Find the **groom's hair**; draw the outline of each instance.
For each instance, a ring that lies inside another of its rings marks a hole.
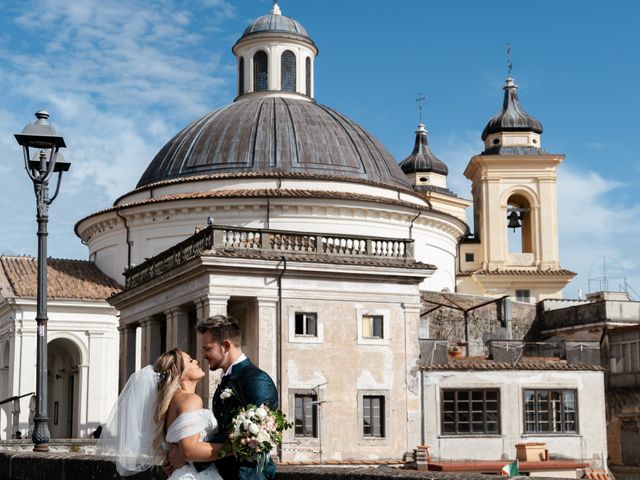
[[[241,331],[239,324],[234,318],[223,315],[215,315],[206,319],[198,321],[196,328],[197,332],[203,334],[208,332],[217,343],[221,343],[225,340],[230,340],[234,345],[239,346],[241,343],[242,338]]]

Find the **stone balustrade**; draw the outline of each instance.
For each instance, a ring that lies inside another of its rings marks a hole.
[[[132,288],[180,266],[210,250],[220,249],[225,250],[232,249],[237,250],[270,251],[279,253],[334,256],[346,256],[382,259],[414,260],[413,240],[358,236],[285,231],[264,229],[255,229],[236,227],[210,226],[141,264],[125,271],[126,289]]]

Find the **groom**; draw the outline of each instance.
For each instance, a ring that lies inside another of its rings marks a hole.
[[[221,315],[217,315],[198,322],[196,329],[201,335],[201,345],[205,358],[208,362],[210,370],[222,369],[223,375],[212,401],[212,410],[219,424],[218,431],[205,440],[217,446],[223,444],[227,439],[229,426],[237,408],[250,404],[258,406],[263,403],[273,409],[278,408],[278,395],[277,390],[270,376],[256,366],[243,354],[241,346],[241,332],[239,324],[235,319]],[[215,461],[216,467],[224,480],[240,480],[258,478],[262,480],[272,480],[275,476],[276,467],[270,459],[264,467],[260,476],[256,477],[256,465],[240,461],[232,455],[218,459],[201,459]],[[221,392],[230,387],[235,394],[226,398],[221,398]],[[206,468],[208,463],[195,464],[199,471]],[[169,456],[174,467],[178,467],[174,461],[174,455]]]

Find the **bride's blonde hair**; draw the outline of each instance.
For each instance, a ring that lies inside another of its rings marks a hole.
[[[156,405],[154,414],[155,428],[152,446],[155,453],[161,457],[165,457],[165,452],[162,447],[166,432],[165,422],[170,403],[175,393],[179,390],[181,381],[185,378],[187,370],[182,351],[177,347],[159,356],[154,365],[154,370],[159,374],[158,391]]]

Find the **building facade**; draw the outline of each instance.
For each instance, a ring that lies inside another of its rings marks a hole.
[[[66,438],[85,437],[104,421],[117,396],[117,373],[112,366],[118,352],[117,312],[105,299],[120,289],[119,285],[97,269],[95,265],[84,261],[50,259],[48,265],[48,401],[49,427],[52,438]],[[30,257],[4,257],[0,258],[0,354],[3,363],[0,372],[0,401],[7,401],[0,405],[0,438],[5,440],[16,436],[19,430],[24,438],[30,437],[34,407],[31,402],[35,391],[36,313],[37,260]]]

